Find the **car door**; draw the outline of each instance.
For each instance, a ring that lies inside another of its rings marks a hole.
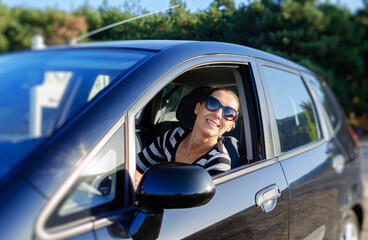
[[[287,186],[280,166],[276,159],[270,159],[250,167],[236,170],[215,180],[216,188],[216,193],[212,200],[204,206],[196,208],[181,210],[166,210],[163,220],[160,236],[160,239],[180,239],[180,238],[193,239],[283,239],[287,238],[288,232],[288,201]],[[257,206],[256,199],[261,198],[268,193],[279,193],[276,208],[269,212],[267,210]]]
[[[328,138],[328,133],[325,127],[320,124],[321,117],[317,109],[310,90],[298,71],[275,64],[259,61],[259,67],[265,83],[270,107],[274,117],[273,129],[275,138],[276,154],[285,172],[289,186],[290,194],[290,239],[336,239],[341,215],[339,203],[341,198],[340,191],[344,186],[344,180],[340,176],[341,163],[345,162],[345,158],[339,149],[337,142]]]
[[[245,151],[251,163],[243,165],[230,171],[215,177],[216,193],[211,201],[205,205],[196,208],[180,209],[168,209],[164,211],[162,222],[158,239],[206,239],[210,238],[221,239],[288,239],[289,206],[288,186],[280,164],[273,154],[267,105],[265,103],[263,91],[254,61],[249,58],[222,55],[224,56],[204,56],[181,64],[166,74],[144,96],[154,96],[166,85],[175,79],[171,76],[177,76],[181,73],[199,66],[210,65],[212,61],[221,64],[228,64],[237,65],[235,76],[237,80],[243,115],[246,120],[244,126],[247,132],[258,131],[258,135],[261,139],[264,157],[255,159],[254,154],[248,152],[259,147],[257,138],[252,140],[252,136],[247,133],[245,137],[248,141],[246,146],[239,151]],[[134,144],[136,114],[151,100],[142,98],[139,102],[128,111],[129,145]],[[130,160],[135,161],[135,152],[130,152]],[[262,126],[257,131],[253,125]],[[254,121],[259,121],[256,125]]]

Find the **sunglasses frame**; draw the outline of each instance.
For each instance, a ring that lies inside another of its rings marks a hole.
[[[212,96],[209,96],[203,100],[202,103],[204,102],[205,104],[206,109],[211,112],[215,112],[219,110],[221,107],[222,111],[222,116],[225,120],[229,121],[233,121],[238,117],[239,113],[237,110],[231,107],[222,105],[220,101],[216,98]],[[234,118],[232,119],[228,119],[224,114],[224,110],[225,108],[229,108],[235,111],[236,114]],[[218,102],[219,106],[217,109],[212,110],[208,108],[207,103],[208,105],[208,101],[209,97],[211,100],[211,98]]]

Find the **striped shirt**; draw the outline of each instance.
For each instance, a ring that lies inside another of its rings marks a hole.
[[[181,127],[177,127],[167,131],[162,135],[158,137],[152,144],[144,148],[137,156],[137,169],[141,174],[150,167],[160,162],[175,162],[175,156],[179,145],[192,130],[188,128]],[[231,160],[227,150],[222,142],[223,141],[219,141],[211,150],[200,157],[192,163],[204,167],[209,173],[212,176],[231,169]]]

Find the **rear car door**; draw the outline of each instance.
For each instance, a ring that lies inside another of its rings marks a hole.
[[[200,207],[184,209],[168,209],[164,211],[159,239],[206,239],[210,238],[221,239],[288,239],[289,207],[289,198],[286,180],[280,164],[273,155],[272,144],[270,137],[270,124],[267,107],[265,103],[263,89],[256,68],[254,60],[245,57],[225,56],[205,56],[181,64],[166,74],[157,82],[157,86],[152,87],[145,95],[154,96],[161,90],[160,85],[164,86],[174,80],[173,76],[177,76],[181,73],[199,66],[205,66],[215,62],[219,64],[231,64],[239,65],[235,75],[237,79],[243,114],[244,118],[254,117],[253,121],[257,121],[261,129],[248,129],[244,131],[257,131],[261,139],[264,156],[259,159],[251,154],[246,158],[252,163],[243,165],[223,174],[215,177],[216,193],[210,202]],[[129,136],[135,136],[134,124],[136,115],[148,101],[144,99],[131,108],[128,114]],[[250,135],[247,145],[258,148],[258,139],[252,140]],[[246,152],[250,148],[246,146],[238,151]],[[131,159],[135,158],[135,153],[130,153]],[[134,138],[131,138],[129,144],[135,143]]]
[[[328,138],[327,126],[320,123],[321,118],[310,90],[299,72],[278,65],[259,61],[259,67],[267,86],[266,90],[271,111],[275,117],[273,124],[273,133],[275,137],[275,150],[287,178],[290,192],[290,239],[336,239],[338,231],[341,214],[340,210],[341,192],[345,184],[341,175],[345,158],[338,146],[337,142]]]

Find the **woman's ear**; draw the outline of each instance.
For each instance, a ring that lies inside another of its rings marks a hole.
[[[227,132],[231,131],[234,127],[235,126],[235,122],[232,122],[229,127],[227,131],[225,132]]]
[[[198,102],[196,105],[195,110],[194,108],[194,112],[197,116],[198,115],[201,104]]]

